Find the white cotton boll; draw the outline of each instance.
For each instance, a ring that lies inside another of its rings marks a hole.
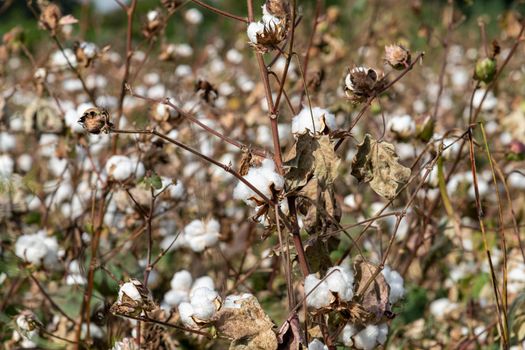
[[[247,35],[251,43],[256,44],[257,44],[257,35],[263,33],[265,29],[265,27],[264,23],[260,22],[251,22],[248,26],[247,31]]]
[[[122,285],[119,290],[118,295],[118,303],[122,303],[123,296],[125,295],[131,299],[135,301],[142,301],[142,298],[136,286],[133,282],[133,280],[129,281],[131,282],[127,282]]]
[[[22,131],[24,128],[24,123],[22,118],[16,117],[14,117],[9,120],[9,129],[12,131]]]
[[[520,262],[518,263],[511,263],[509,267],[508,276],[508,289],[509,293],[518,293],[524,289],[525,285],[525,264]]]
[[[64,158],[61,159],[56,157],[53,157],[49,159],[48,164],[48,168],[52,174],[56,177],[59,177],[64,175],[68,164],[68,160]]]
[[[69,69],[68,59],[70,64],[74,67],[76,67],[77,63],[76,57],[73,51],[66,47],[63,51],[58,50],[51,54],[49,62],[52,67],[58,69]]]
[[[83,127],[82,126],[78,121],[79,119],[79,115],[76,109],[68,109],[65,113],[65,124],[70,128],[73,133],[83,133],[84,131]]]
[[[208,276],[204,276],[197,278],[193,284],[190,291],[190,297],[192,297],[195,291],[201,288],[206,288],[211,290],[215,290],[214,282],[212,278]]]
[[[244,75],[239,75],[236,81],[237,84],[242,91],[246,93],[250,92],[254,89],[255,85],[255,83],[248,77]]]
[[[455,67],[451,75],[451,80],[453,85],[457,88],[464,88],[470,80],[472,77],[472,73],[469,71],[463,68],[459,67]]]
[[[484,111],[489,111],[493,109],[497,106],[498,101],[493,92],[489,91],[484,101],[483,102],[481,109]],[[480,89],[475,91],[472,102],[475,109],[479,108],[480,105],[485,94],[486,90]]]
[[[227,61],[234,64],[239,64],[242,62],[243,58],[243,55],[237,50],[235,49],[231,49],[227,51],[226,56]]]
[[[345,196],[344,200],[344,204],[352,209],[356,209],[357,208],[357,204],[355,195],[354,194],[350,194],[350,195]]]
[[[176,250],[180,248],[184,248],[188,246],[188,244],[183,233],[176,235],[169,235],[165,237],[164,238],[159,246],[164,250],[170,249],[167,251],[171,251]]]
[[[220,304],[217,302],[219,299],[218,293],[216,291],[209,289],[205,287],[202,287],[195,290],[192,295],[190,303],[193,308],[193,315],[197,318],[201,320],[209,320],[217,311]]]
[[[378,331],[377,342],[382,345],[385,343],[388,335],[388,324],[386,323],[381,323],[383,324],[378,325]]]
[[[190,303],[186,302],[182,302],[178,307],[180,318],[183,324],[189,327],[196,327],[197,325],[193,319],[192,316],[194,315],[194,311],[193,307]]]
[[[277,191],[282,190],[284,185],[284,178],[275,171],[275,163],[269,159],[264,159],[260,168],[250,168],[248,172],[244,177],[244,178],[262,193],[267,198],[271,199],[273,195],[272,188]],[[234,191],[233,196],[235,199],[242,200],[247,204],[253,207],[257,207],[260,202],[264,200],[243,182],[239,182]]]
[[[65,91],[72,92],[77,92],[82,90],[83,88],[82,82],[79,79],[73,78],[65,80],[62,82],[62,86]]]
[[[192,68],[188,65],[178,65],[176,69],[175,70],[175,75],[178,77],[187,77],[192,75]]]
[[[325,126],[330,130],[335,130],[337,127],[334,114],[333,114],[326,110],[318,107],[314,107],[310,110],[308,107],[304,107],[292,120],[292,133],[297,136],[298,135],[308,133],[319,133],[323,130]]]
[[[415,134],[416,130],[416,124],[412,117],[406,114],[399,116],[394,116],[389,120],[387,128],[393,133],[397,136],[403,138],[407,138]]]
[[[328,350],[328,348],[324,343],[317,339],[315,339],[309,343],[308,346],[308,350]]]
[[[191,24],[197,24],[201,23],[203,19],[203,15],[202,14],[198,9],[194,8],[187,10],[184,17],[187,22]]]
[[[45,231],[41,230],[35,234],[22,235],[17,240],[15,246],[15,254],[20,258],[28,262],[38,265],[43,262],[46,267],[54,267],[54,264],[57,260],[58,245],[56,237],[48,237]]]
[[[133,165],[131,161],[128,157],[121,155],[114,155],[108,159],[105,166],[105,170],[108,175],[115,180],[119,181],[123,181],[127,179],[132,175],[133,171]]]
[[[199,220],[195,220],[189,223],[184,229],[183,233],[186,241],[188,245],[193,251],[197,252],[201,252],[205,250],[205,249],[214,245],[218,242],[219,237],[220,223],[216,220],[212,219],[206,222]]]
[[[175,273],[170,283],[170,285],[173,290],[177,290],[189,292],[190,289],[193,281],[192,278],[191,274],[186,270],[182,270],[176,273]]]
[[[369,325],[354,336],[354,343],[356,348],[366,350],[373,350],[376,346],[377,340],[379,333],[378,326],[374,325]]]
[[[482,197],[486,196],[489,192],[490,188],[490,186],[488,182],[478,177],[478,184],[477,182],[479,196]],[[473,200],[476,198],[475,191],[475,186],[473,185],[469,188],[468,192],[469,198]]]
[[[435,300],[431,302],[430,307],[429,305],[430,312],[433,316],[435,318],[438,320],[443,320],[446,315],[450,312],[457,308],[457,304],[452,302],[447,298],[441,298]]]
[[[404,281],[401,275],[397,271],[393,270],[388,266],[385,266],[382,273],[386,281],[390,287],[389,300],[390,303],[393,304],[395,303],[403,297],[405,292],[404,287]]]
[[[154,10],[149,10],[147,14],[147,19],[150,23],[151,22],[158,18],[159,14],[159,12]]]
[[[356,327],[351,324],[346,324],[341,333],[340,338],[344,345],[348,347],[349,347],[353,346],[353,341],[352,337],[357,333]]]
[[[7,178],[11,176],[13,174],[14,168],[14,162],[12,158],[7,154],[3,154],[1,155],[0,156],[0,180],[3,178]]]
[[[31,155],[27,154],[23,154],[19,156],[17,160],[17,164],[18,168],[24,172],[28,172],[31,170],[33,161]]]
[[[187,292],[182,290],[169,290],[164,296],[164,302],[170,306],[177,306],[184,302],[189,302],[189,296]]]
[[[68,267],[68,275],[66,278],[66,284],[69,285],[84,285],[86,282],[86,280],[82,273],[80,269],[80,266],[77,260],[72,260],[74,261],[71,261]]]
[[[244,300],[247,300],[254,296],[253,295],[249,293],[245,293],[241,295],[228,295],[224,300],[223,305],[222,303],[222,308],[236,309],[240,309]]]
[[[59,141],[58,136],[53,134],[42,134],[39,141],[39,152],[42,156],[49,157],[53,156],[55,153],[55,151]]]
[[[148,89],[147,93],[147,97],[153,99],[160,99],[166,96],[166,89],[164,85],[160,84],[157,84]]]
[[[0,152],[8,152],[16,147],[16,137],[13,135],[6,132],[0,132]]]
[[[353,296],[353,287],[354,277],[352,273],[348,268],[340,266],[335,266],[330,268],[327,272],[325,281],[328,285],[331,292],[337,293],[340,298],[345,301],[351,300]]]
[[[314,274],[309,274],[305,279],[304,285],[307,305],[314,308],[319,309],[323,307],[329,306],[332,298],[328,285],[325,281],[321,282]]]

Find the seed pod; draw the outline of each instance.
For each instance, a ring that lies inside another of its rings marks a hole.
[[[383,73],[367,67],[355,67],[346,75],[344,88],[347,96],[351,101],[356,103],[363,102],[375,93],[380,92],[383,87],[385,82],[383,78],[384,77]]]
[[[90,133],[95,134],[99,134],[101,131],[108,134],[113,126],[109,119],[109,115],[106,110],[95,107],[86,110],[81,117],[78,122]]]
[[[492,81],[496,73],[497,69],[496,64],[496,60],[492,58],[485,58],[478,61],[475,67],[474,77],[476,80],[488,83]]]
[[[391,66],[395,69],[403,69],[409,66],[411,62],[411,55],[409,51],[400,45],[395,44],[393,45],[385,45],[385,61]]]
[[[62,16],[60,8],[56,5],[52,3],[40,9],[42,10],[40,17],[40,24],[44,29],[51,30],[52,34],[55,35],[57,30],[59,26],[59,22]]]

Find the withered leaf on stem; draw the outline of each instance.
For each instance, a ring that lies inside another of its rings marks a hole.
[[[273,330],[274,324],[264,311],[255,297],[252,296],[247,299],[240,301],[240,308],[222,308],[214,318],[213,322],[219,334],[233,340],[229,348],[233,350],[252,349],[277,349],[277,337]]]
[[[411,170],[398,162],[398,157],[395,151],[394,145],[386,142],[379,142],[367,134],[361,144],[357,146],[359,150],[352,161],[352,175],[356,177],[359,182],[369,183],[371,188],[378,194],[385,198],[390,199],[395,197],[399,183],[405,183],[410,178]]]
[[[357,291],[356,296],[361,296],[361,306],[369,313],[370,321],[374,323],[379,323],[390,310],[389,298],[390,288],[382,273],[379,273],[369,285],[366,290],[364,290],[369,281],[373,276],[378,267],[370,263],[359,260],[354,264],[355,278],[355,290]]]

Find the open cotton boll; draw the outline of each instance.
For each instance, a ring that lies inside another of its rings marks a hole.
[[[388,327],[387,323],[383,323],[379,325],[378,326],[378,331],[377,342],[382,345],[383,344],[385,343],[388,335]]]
[[[292,120],[292,134],[297,135],[308,133],[319,133],[323,132],[326,127],[330,130],[335,130],[337,127],[334,115],[325,109],[317,107],[313,107],[310,112],[310,108],[304,107]]]
[[[326,281],[322,281],[313,274],[309,274],[305,279],[304,285],[307,305],[314,308],[319,309],[323,307],[329,306],[331,301],[332,296],[330,290]]]
[[[34,234],[23,235],[18,238],[15,244],[15,253],[19,258],[39,266],[42,261],[46,267],[54,267],[51,265],[57,262],[58,243],[57,242],[56,237],[48,237],[45,231],[42,230]]]
[[[397,136],[401,138],[407,138],[411,136],[415,133],[416,129],[416,124],[412,117],[406,114],[399,116],[393,116],[389,121],[388,125],[388,129]]]
[[[189,302],[189,296],[187,291],[179,290],[172,290],[174,289],[167,291],[164,297],[164,303],[165,303],[170,306],[177,306],[184,302]]]
[[[135,284],[131,281],[123,284],[120,288],[118,294],[118,303],[122,303],[123,299],[124,294],[125,295],[129,298],[135,301],[141,301],[142,299],[141,295]]]
[[[0,152],[7,152],[15,148],[16,144],[16,140],[15,136],[6,132],[0,132]]]
[[[340,338],[344,345],[349,347],[353,346],[353,341],[352,337],[357,333],[356,327],[351,324],[347,323],[349,324],[346,324],[341,333]]]
[[[393,304],[395,303],[403,297],[405,291],[404,288],[404,281],[401,275],[397,271],[393,270],[388,266],[385,266],[382,273],[386,281],[390,287],[389,300],[390,303]]]
[[[178,307],[179,315],[181,320],[184,325],[191,327],[196,327],[197,325],[193,319],[192,316],[194,315],[194,311],[193,307],[190,303],[186,302],[182,302]]]
[[[131,159],[125,156],[121,155],[114,155],[107,160],[105,167],[106,173],[107,171],[108,176],[118,181],[123,181],[131,177],[133,173],[134,169]]]
[[[486,97],[481,106],[482,111],[487,111],[491,110],[495,108],[498,102],[497,98],[495,97],[493,92],[489,90]],[[479,89],[474,92],[473,100],[472,98],[472,103],[475,108],[479,108],[479,107],[482,102],[483,97],[485,94],[486,90],[482,89]]]
[[[351,300],[353,296],[353,287],[354,277],[352,273],[348,268],[339,266],[335,266],[328,269],[326,276],[325,282],[327,283],[329,290],[333,292],[338,294],[339,298],[345,301]]]
[[[198,24],[202,22],[203,16],[201,12],[197,9],[196,8],[192,8],[187,11],[186,12],[184,17],[187,22],[191,24]]]
[[[218,293],[215,291],[205,287],[201,287],[193,291],[190,302],[193,309],[193,316],[201,320],[209,320],[216,313],[220,306],[220,301]]]
[[[308,346],[308,350],[328,350],[328,348],[324,343],[317,339],[315,339],[309,343]]]
[[[2,154],[4,155],[0,155],[0,180],[3,178],[7,178],[11,176],[13,174],[14,168],[14,161],[11,156],[10,156],[6,154]]]
[[[264,23],[260,22],[251,22],[248,26],[247,31],[247,35],[251,43],[256,44],[257,44],[257,35],[263,34],[265,29],[265,27]]]
[[[431,302],[429,307],[430,311],[431,314],[438,320],[443,320],[446,315],[447,314],[457,308],[458,306],[457,304],[452,302],[447,298],[441,298],[435,300]]]
[[[171,280],[170,285],[173,290],[179,290],[189,292],[190,289],[192,284],[192,277],[190,273],[186,270],[182,270],[180,271],[175,273],[172,279]]]
[[[245,293],[242,295],[228,295],[224,300],[223,305],[222,303],[222,308],[239,309],[240,309],[243,301],[249,299],[254,296],[250,293]]]
[[[189,293],[191,298],[195,292],[197,290],[201,288],[207,288],[211,290],[215,290],[214,282],[212,278],[208,276],[204,276],[197,278],[193,284]]]
[[[366,350],[371,350],[376,347],[377,341],[379,334],[379,330],[378,326],[374,325],[368,325],[362,330],[353,336],[355,348]]]
[[[199,220],[194,220],[185,227],[183,232],[185,240],[187,244],[193,251],[198,252],[202,252],[207,248],[213,246],[218,242],[219,237],[220,223],[216,220],[212,219],[206,222]]]
[[[275,163],[270,159],[264,159],[260,167],[256,168],[250,168],[248,173],[243,177],[256,188],[266,197],[270,199],[273,197],[272,189],[278,191],[282,190],[284,186],[284,178],[275,171]],[[243,182],[239,182],[234,190],[233,195],[234,199],[242,200],[247,204],[253,207],[257,207],[264,200]]]

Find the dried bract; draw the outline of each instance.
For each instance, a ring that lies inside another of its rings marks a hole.
[[[86,110],[81,117],[78,122],[90,133],[94,134],[98,134],[101,132],[105,133],[109,133],[114,124],[109,121],[109,114],[106,110],[95,107]]]
[[[385,85],[384,74],[368,67],[355,67],[350,70],[345,79],[345,84],[344,88],[346,96],[353,102],[358,103],[366,101],[370,97],[382,91]]]
[[[385,61],[391,66],[395,69],[403,69],[408,67],[411,63],[411,54],[407,49],[402,46],[397,44],[391,45],[385,45]]]

